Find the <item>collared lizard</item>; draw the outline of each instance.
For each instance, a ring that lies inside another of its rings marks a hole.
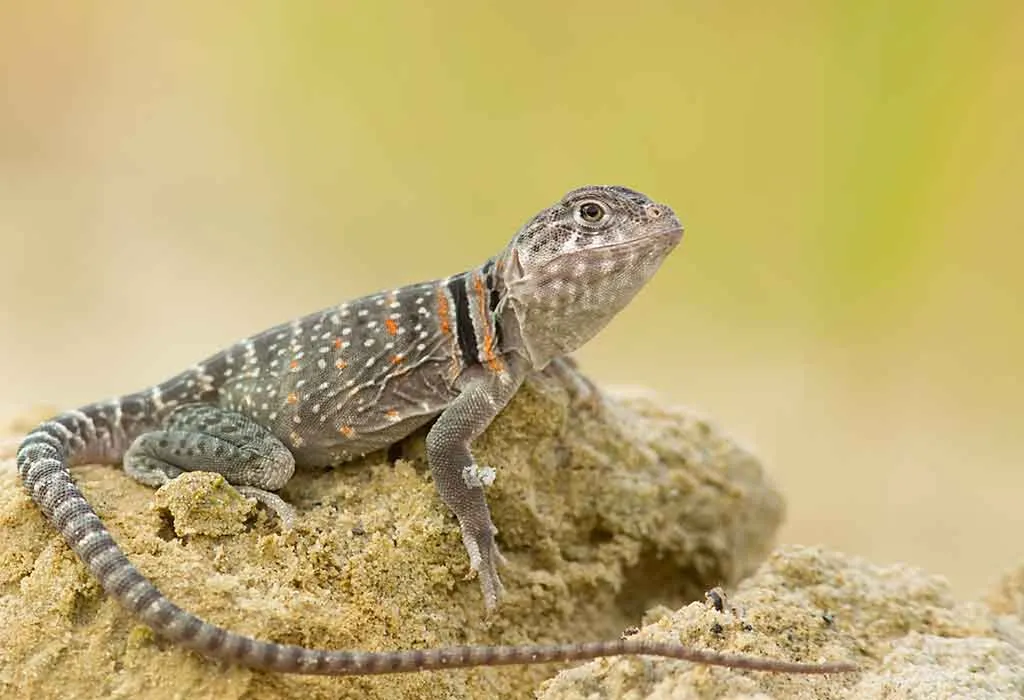
[[[630,639],[542,646],[472,647],[376,652],[318,650],[253,639],[207,622],[172,603],[130,562],[73,481],[68,467],[85,463],[122,463],[129,476],[156,487],[189,470],[217,471],[242,493],[257,498],[288,522],[293,511],[277,494],[297,468],[335,465],[391,445],[432,422],[426,437],[427,459],[438,494],[457,519],[472,570],[478,575],[486,608],[494,608],[503,592],[498,570],[502,560],[483,489],[495,474],[475,461],[471,445],[509,401],[528,374],[551,366],[572,372],[566,357],[604,327],[637,293],[681,240],[683,229],[672,209],[624,186],[590,186],[574,190],[526,222],[505,249],[479,267],[450,277],[384,291],[312,313],[245,339],[151,388],[60,414],[29,433],[16,453],[19,473],[31,497],[108,593],[160,636],[206,656],[254,668],[290,673],[352,675],[587,659],[601,656],[647,654],[748,669],[802,673],[852,671],[848,663],[800,663],[727,655],[670,644]]]

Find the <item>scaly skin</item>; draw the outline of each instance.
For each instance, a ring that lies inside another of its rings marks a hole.
[[[16,456],[19,472],[33,500],[110,595],[162,637],[207,656],[255,668],[291,673],[351,675],[587,659],[608,655],[647,654],[740,668],[801,673],[852,671],[850,664],[806,664],[717,654],[672,644],[625,640],[549,646],[475,647],[384,652],[316,650],[254,639],[219,628],[176,606],[131,564],[71,479],[69,467],[81,463],[123,463],[129,475],[155,487],[188,470],[217,471],[243,493],[257,497],[289,522],[292,511],[276,494],[298,467],[338,464],[392,444],[434,419],[427,437],[427,457],[439,495],[457,517],[472,569],[478,573],[486,607],[494,607],[503,591],[497,569],[502,560],[483,490],[493,473],[475,462],[470,446],[508,402],[529,373],[551,366],[571,372],[566,356],[596,334],[639,291],[682,237],[682,227],[671,209],[624,187],[583,187],[531,218],[503,251],[478,268],[447,278],[381,292],[305,316],[245,339],[164,382],[134,394],[64,413],[46,422],[25,438]]]

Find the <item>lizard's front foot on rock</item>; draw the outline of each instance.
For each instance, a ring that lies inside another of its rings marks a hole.
[[[494,608],[503,594],[504,588],[498,573],[498,567],[504,565],[508,562],[500,552],[494,537],[496,530],[489,521],[485,530],[461,525],[462,538],[470,560],[470,577],[476,574],[479,579],[486,609],[490,610]]]

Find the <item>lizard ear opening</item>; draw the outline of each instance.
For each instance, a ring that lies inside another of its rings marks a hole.
[[[520,280],[526,275],[519,257],[519,251],[517,248],[513,248],[511,252],[511,258],[509,262],[510,266],[510,273],[506,281]]]
[[[501,267],[501,275],[502,281],[506,290],[506,296],[514,296],[517,290],[521,290],[527,282],[527,274],[520,258],[520,253],[517,248],[512,247],[509,254],[504,260]]]

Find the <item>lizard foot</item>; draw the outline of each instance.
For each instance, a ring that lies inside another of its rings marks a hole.
[[[253,498],[277,515],[281,523],[282,530],[287,531],[293,528],[297,515],[296,510],[275,493],[251,486],[234,485],[235,490],[244,496]]]
[[[475,574],[479,579],[486,609],[494,609],[504,592],[504,588],[498,573],[498,567],[506,565],[507,561],[500,551],[495,540],[496,529],[489,523],[486,531],[477,533],[473,528],[462,527],[462,539],[469,556],[470,564],[470,572],[467,578],[472,578]]]

